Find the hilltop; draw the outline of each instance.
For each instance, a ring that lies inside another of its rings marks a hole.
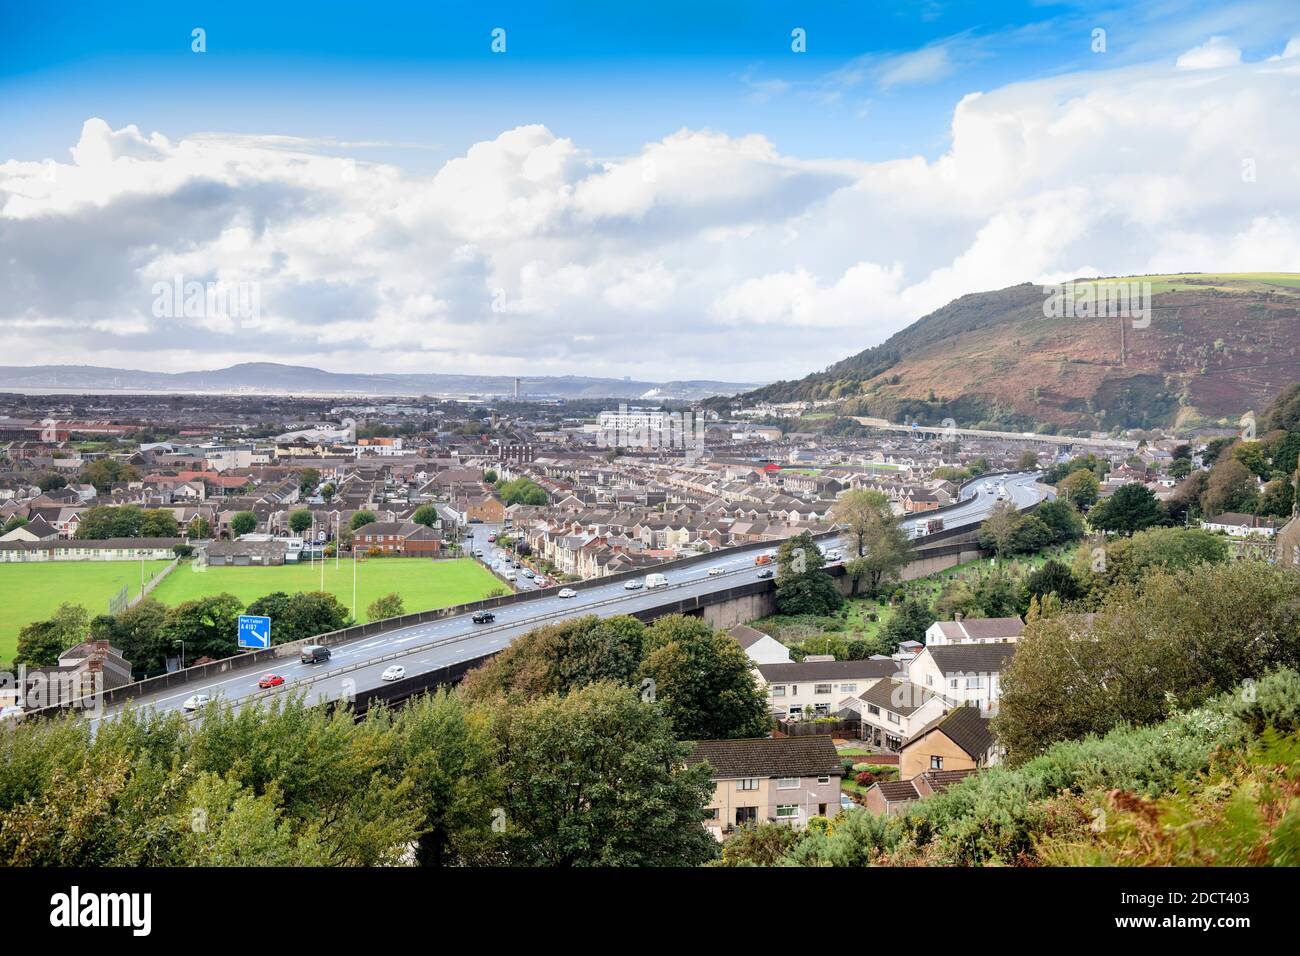
[[[1147,328],[1135,328],[1131,318],[1049,318],[1044,315],[1045,289],[1031,283],[960,297],[875,346],[798,380],[778,382],[738,397],[734,402],[842,399],[845,414],[933,421],[952,416],[960,424],[1065,431],[1235,422],[1244,412],[1261,409],[1286,385],[1300,377],[1300,273],[1189,274],[1090,279],[1102,286],[1122,281],[1151,283],[1151,321]]]

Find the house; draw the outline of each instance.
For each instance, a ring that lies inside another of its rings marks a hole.
[[[43,518],[38,516],[27,523],[14,528],[6,534],[0,536],[0,542],[17,541],[46,541],[59,538],[59,531],[52,526]]]
[[[840,811],[841,760],[829,735],[701,741],[695,742],[687,766],[708,762],[715,791],[707,807],[710,816],[704,824],[717,839],[721,840],[736,828],[771,821],[801,828],[814,816],[833,817]]]
[[[927,629],[924,642],[928,646],[1018,642],[1024,635],[1024,622],[1018,617],[965,619],[959,611],[951,622],[936,622]]]
[[[269,566],[284,565],[290,546],[288,539],[252,540],[246,538],[232,541],[225,540],[206,542],[199,546],[208,566]]]
[[[845,697],[860,693],[876,682],[893,676],[899,669],[898,663],[890,659],[845,661],[812,661],[767,664],[758,666],[759,682],[767,691],[773,715],[795,719],[816,716],[828,716],[838,711],[839,704]]]
[[[977,771],[969,770],[945,770],[925,771],[910,780],[881,781],[871,786],[863,795],[863,804],[874,813],[890,816],[896,815],[921,798],[946,791],[949,787]]]
[[[1000,692],[1000,677],[1006,662],[1015,652],[1017,643],[964,643],[927,647],[906,665],[908,680],[941,695],[950,707],[971,704],[990,716],[996,713]]]
[[[857,696],[841,702],[840,709],[858,713],[862,723],[862,739],[873,747],[896,754],[916,732],[944,713],[947,708],[941,696],[909,681],[891,678],[879,681]]]
[[[899,779],[912,779],[925,771],[982,769],[1000,762],[1001,752],[986,716],[975,706],[958,706],[919,730],[903,747],[900,753]]]
[[[1203,529],[1227,534],[1234,537],[1245,537],[1253,534],[1271,538],[1277,534],[1277,525],[1273,519],[1238,513],[1227,512],[1202,520],[1201,524]]]
[[[38,541],[8,540],[0,544],[0,562],[31,562],[77,560],[173,560],[176,556],[173,548],[184,543],[182,538],[117,538],[96,540],[52,538]]]
[[[35,669],[20,669],[22,691],[20,700],[17,687],[8,681],[0,692],[0,706],[20,706],[33,710],[92,697],[106,690],[126,685],[132,682],[131,666],[119,649],[102,640],[86,640],[60,653],[55,666]]]
[[[441,534],[425,525],[408,520],[370,522],[356,529],[353,536],[353,546],[354,550],[377,551],[389,555],[420,556],[436,555],[440,551]]]
[[[727,632],[741,647],[755,664],[791,663],[791,657],[787,647],[767,634],[745,625],[736,625]]]

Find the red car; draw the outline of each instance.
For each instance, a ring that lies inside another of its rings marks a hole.
[[[284,684],[285,680],[282,675],[272,674],[266,674],[259,680],[258,684],[259,688],[268,688],[278,686]]]

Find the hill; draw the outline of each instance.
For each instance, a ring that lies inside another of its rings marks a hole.
[[[1050,318],[1044,315],[1044,288],[1027,283],[992,292],[966,295],[924,317],[882,343],[799,380],[778,382],[738,397],[735,402],[844,399],[844,414],[938,422],[949,416],[962,425],[1066,431],[1236,422],[1245,411],[1262,409],[1283,387],[1300,377],[1300,274],[1251,273],[1224,275],[1195,274],[1125,277],[1128,282],[1151,282],[1150,325],[1136,328],[1133,318]],[[1121,278],[1095,280],[1099,287],[1112,286]]]
[[[55,365],[24,367],[0,367],[0,389],[26,390],[227,393],[247,391],[284,394],[415,396],[512,396],[515,377],[500,375],[448,374],[343,373],[275,363],[247,363],[214,370],[174,372],[160,372],[89,366]],[[676,400],[691,401],[718,395],[728,395],[754,387],[752,383],[697,381],[652,382],[577,376],[521,376],[520,395],[524,398],[606,398]]]

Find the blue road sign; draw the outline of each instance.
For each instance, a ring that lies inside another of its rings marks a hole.
[[[238,647],[243,648],[258,649],[271,647],[271,618],[266,616],[240,615],[238,623]]]

